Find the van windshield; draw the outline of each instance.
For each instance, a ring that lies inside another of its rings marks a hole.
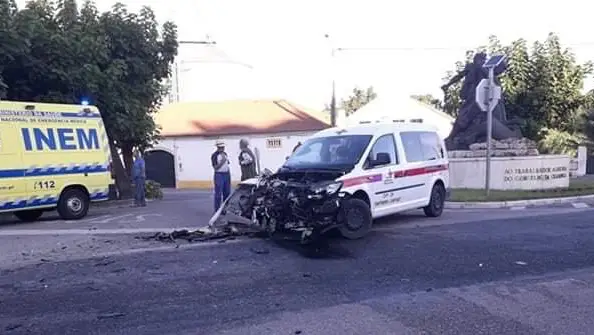
[[[290,156],[283,166],[287,168],[315,168],[340,169],[351,168],[359,162],[372,137],[371,135],[343,135],[339,136],[320,137],[307,140]]]

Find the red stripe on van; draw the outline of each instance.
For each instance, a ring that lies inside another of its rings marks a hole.
[[[370,175],[351,178],[343,180],[343,187],[349,187],[364,184],[376,182],[382,180],[382,174],[373,174],[375,175]]]
[[[415,176],[432,173],[448,170],[448,164],[442,164],[440,165],[430,166],[421,168],[417,168],[405,170],[397,171],[393,173],[393,177],[397,178]],[[351,178],[345,179],[343,181],[343,187],[350,187],[363,184],[378,182],[383,180],[382,174],[373,174],[375,175],[370,175]]]
[[[426,174],[443,171],[448,170],[448,165],[446,164],[440,164],[442,165],[437,165],[433,166],[418,168],[411,169],[399,171],[394,172],[394,177],[397,178],[415,176]]]

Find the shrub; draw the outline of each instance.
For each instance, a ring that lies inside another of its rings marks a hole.
[[[564,154],[575,158],[577,151],[577,147],[583,141],[582,136],[566,132],[553,129],[543,128],[540,132],[541,139],[538,143],[539,152],[545,154]]]
[[[159,200],[163,198],[163,194],[161,186],[161,184],[155,181],[151,180],[147,180],[145,185],[146,189],[146,198],[149,199],[159,199]]]

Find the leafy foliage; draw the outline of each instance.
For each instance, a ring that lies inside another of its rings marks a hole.
[[[131,167],[133,147],[149,147],[160,135],[151,115],[158,110],[165,92],[164,82],[170,75],[172,62],[177,53],[177,27],[171,22],[166,22],[160,27],[152,10],[146,6],[137,13],[130,13],[122,3],[116,3],[110,11],[100,14],[93,1],[85,0],[79,12],[76,0],[61,0],[54,2],[47,0],[36,0],[28,2],[25,8],[18,10],[14,0],[0,0],[0,97],[10,100],[69,103],[78,103],[83,99],[87,99],[101,110],[108,135],[111,141],[117,181],[128,180],[122,167],[117,148],[121,149],[127,168]]]
[[[475,51],[485,51],[490,54],[503,53],[508,56],[508,69],[501,77],[506,110],[510,117],[519,117],[526,120],[526,124],[522,130],[525,136],[535,140],[539,140],[546,136],[553,136],[550,129],[572,135],[578,130],[578,115],[583,112],[587,99],[582,93],[584,79],[592,73],[593,68],[591,63],[578,64],[572,52],[568,49],[562,47],[558,37],[551,33],[544,42],[535,42],[530,49],[525,40],[519,39],[507,46],[503,46],[495,36],[490,36],[488,45],[466,53],[466,63],[470,60]],[[452,86],[445,95],[444,108],[448,113],[455,116],[461,104],[459,96],[460,84]],[[455,73],[463,68],[465,62],[459,62],[455,64],[456,70],[448,73],[446,79],[452,78]]]
[[[145,183],[146,198],[151,199],[156,199],[160,200],[163,199],[163,193],[162,189],[161,184],[155,181],[151,180],[147,180]]]
[[[431,106],[439,110],[443,110],[444,106],[443,102],[440,99],[436,98],[430,94],[426,94],[424,95],[412,95],[411,98],[412,98],[430,106]]]
[[[377,94],[372,86],[371,86],[364,90],[357,87],[354,88],[350,96],[346,99],[341,99],[340,107],[344,109],[347,116],[353,113],[377,97]]]
[[[578,145],[583,142],[582,136],[579,134],[572,134],[566,131],[543,128],[540,134],[541,139],[538,143],[539,152],[547,154],[566,154],[572,156],[572,157],[576,155]]]

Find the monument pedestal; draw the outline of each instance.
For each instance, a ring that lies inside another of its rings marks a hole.
[[[537,190],[544,189],[565,188],[569,186],[571,159],[568,155],[539,155],[535,142],[527,139],[509,139],[500,141],[492,141],[490,188],[496,190]],[[484,189],[486,174],[486,143],[476,143],[469,146],[471,150],[463,151],[454,151],[448,152],[450,164],[450,183],[452,188]]]
[[[537,156],[506,156],[491,157],[491,166],[490,187],[494,190],[535,190],[544,189],[565,188],[569,187],[570,170],[570,157],[565,155],[539,155]],[[452,188],[485,189],[486,157],[474,157],[472,158],[449,158],[450,184]]]

